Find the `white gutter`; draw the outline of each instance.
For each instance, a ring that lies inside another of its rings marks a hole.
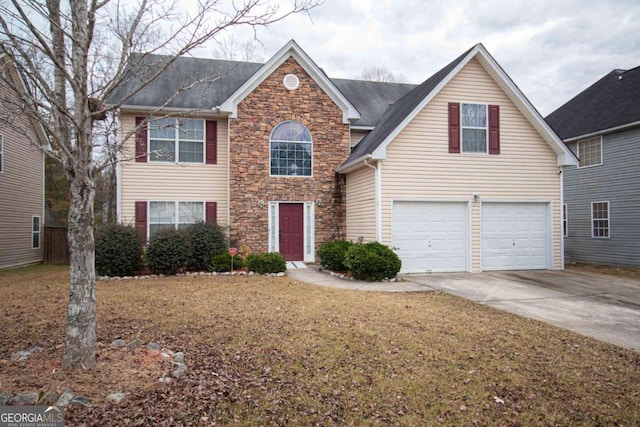
[[[212,116],[227,116],[228,114],[220,111],[219,107],[215,107],[210,109],[200,109],[188,108],[170,107],[148,106],[134,105],[122,105],[117,109],[126,112],[144,112],[155,111],[165,113],[174,113],[195,115],[211,117]]]
[[[368,161],[371,157],[371,155],[368,156],[370,157],[363,160],[364,165],[371,168],[375,170],[375,201],[376,233],[376,240],[382,244],[382,226],[381,191],[381,166],[378,161],[376,166],[369,164]]]

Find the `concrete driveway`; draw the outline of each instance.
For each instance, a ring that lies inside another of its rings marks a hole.
[[[640,281],[592,273],[572,271],[544,271],[523,271],[495,272],[476,274],[465,273],[427,274],[414,274],[404,275],[403,279],[411,282],[420,287],[443,291],[503,310],[549,323],[575,332],[640,352]]]

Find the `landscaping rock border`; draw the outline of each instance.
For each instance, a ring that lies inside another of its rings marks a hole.
[[[262,275],[252,271],[247,272],[245,271],[223,272],[209,272],[202,271],[198,272],[177,273],[174,277],[193,276],[257,276],[280,277],[286,276],[286,272],[274,273],[269,273]],[[108,281],[131,280],[145,280],[166,277],[168,275],[160,274],[147,274],[149,275],[129,276],[97,276],[96,281]]]

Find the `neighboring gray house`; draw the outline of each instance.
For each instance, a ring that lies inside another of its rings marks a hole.
[[[43,144],[45,140],[41,127],[24,115],[13,114],[11,110],[20,107],[19,91],[26,89],[17,72],[10,64],[7,56],[0,53],[0,110],[3,114],[0,118],[0,269],[42,262],[43,258],[43,238],[42,233],[44,221],[44,153],[34,146],[34,141]]]
[[[617,265],[640,265],[640,150],[640,66],[630,70],[614,70],[549,115],[546,120],[557,133],[580,159],[579,167],[564,167],[564,211],[565,259],[571,262],[588,262]]]

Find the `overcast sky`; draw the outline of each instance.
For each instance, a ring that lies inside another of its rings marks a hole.
[[[357,78],[365,67],[382,65],[397,74],[403,74],[410,83],[420,83],[475,44],[481,42],[510,76],[544,117],[614,68],[629,69],[640,65],[640,0],[544,0],[530,1],[508,0],[437,0],[325,0],[324,4],[305,15],[292,16],[265,29],[259,29],[257,36],[264,46],[265,60],[269,58],[290,39],[294,39],[311,58],[332,78]],[[251,30],[235,28],[233,32],[236,38],[242,41],[254,38]],[[212,49],[197,51],[196,56],[211,56]],[[289,2],[282,0],[283,8]]]

